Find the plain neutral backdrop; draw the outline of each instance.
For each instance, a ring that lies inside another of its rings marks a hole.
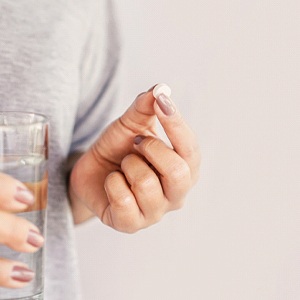
[[[160,223],[133,235],[119,233],[105,226],[96,219],[78,227],[76,231],[84,299],[95,300],[255,300],[300,300],[300,294],[300,73],[300,27],[299,23],[300,7],[299,0],[250,0],[201,0],[175,1],[117,0],[116,4],[119,14],[123,43],[123,78],[121,96],[125,108],[134,100],[135,96],[158,82],[167,82],[172,88],[173,98],[189,123],[197,133],[202,153],[201,177],[197,186],[189,193],[185,207],[181,210],[167,214]]]

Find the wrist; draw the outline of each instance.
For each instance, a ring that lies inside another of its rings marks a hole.
[[[75,162],[74,160],[74,156],[70,158],[73,162],[73,166],[70,171],[67,177],[68,198],[69,198],[70,205],[72,210],[73,218],[75,224],[79,224],[89,219],[94,216],[94,214],[85,204],[83,200],[80,196],[78,189],[80,189],[80,166],[78,166],[78,162],[83,154],[79,155],[76,154]]]

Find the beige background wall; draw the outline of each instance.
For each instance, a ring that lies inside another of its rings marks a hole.
[[[273,1],[259,0],[201,0],[175,1],[117,0],[116,4],[118,8],[124,40],[123,86],[124,108],[134,99],[135,95],[161,81],[169,83],[173,90],[173,98],[190,124],[197,132],[201,146],[203,159],[200,182],[189,195],[186,205],[181,211],[170,213],[157,225],[133,235],[119,234],[95,220],[77,228],[78,244],[84,299],[133,300],[259,300],[300,300],[300,73],[300,52],[299,25],[300,5],[298,0]]]

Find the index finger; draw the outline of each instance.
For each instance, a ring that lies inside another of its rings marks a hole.
[[[164,93],[159,93],[161,94],[156,95],[156,100],[154,106],[155,111],[158,118],[162,126],[174,149],[189,165],[194,176],[197,176],[198,170],[200,163],[200,151],[199,146],[196,135],[193,131],[188,125],[180,113],[178,109],[174,103],[168,95]]]

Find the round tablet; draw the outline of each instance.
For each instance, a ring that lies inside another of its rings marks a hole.
[[[163,83],[159,83],[161,84],[157,84],[153,90],[153,96],[157,99],[160,94],[163,94],[169,97],[171,96],[171,88],[167,85]]]

